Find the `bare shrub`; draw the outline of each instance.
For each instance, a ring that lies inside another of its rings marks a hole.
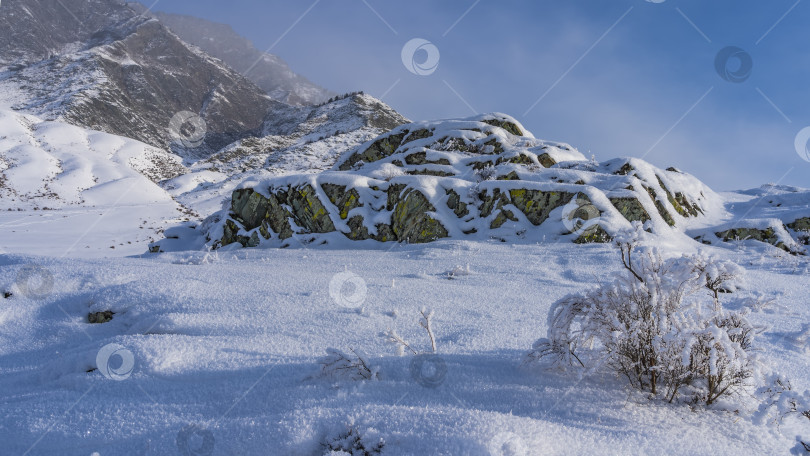
[[[639,246],[641,225],[637,224],[633,233],[617,239],[623,271],[613,276],[612,280],[584,293],[566,296],[552,305],[549,313],[547,337],[536,342],[528,356],[529,361],[542,361],[555,366],[576,366],[593,369],[605,366],[628,380],[633,387],[662,397],[671,402],[684,393],[688,393],[692,400],[710,405],[723,396],[733,394],[747,385],[754,375],[755,361],[751,351],[756,331],[748,321],[745,312],[731,312],[723,309],[719,294],[732,291],[741,270],[732,263],[716,261],[701,255],[664,260],[656,250]]]
[[[361,352],[351,349],[351,355],[340,350],[332,348],[326,349],[327,355],[319,360],[321,366],[321,377],[330,377],[347,380],[374,380],[378,379],[378,368],[372,368],[368,362],[366,356]]]
[[[429,340],[432,354],[437,352],[436,340],[433,332],[432,321],[434,311],[423,308],[420,310],[421,318],[419,321],[420,326],[425,329]],[[403,355],[406,350],[411,352],[412,354],[417,355],[421,353],[416,350],[401,336],[394,330],[389,329],[385,334],[385,336],[389,343],[397,346],[399,356]]]

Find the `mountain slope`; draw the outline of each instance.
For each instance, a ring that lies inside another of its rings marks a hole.
[[[157,12],[154,16],[187,43],[197,46],[210,55],[221,60],[256,84],[276,100],[292,105],[314,105],[325,101],[337,94],[318,86],[299,74],[294,73],[280,57],[265,53],[255,48],[251,42],[239,35],[229,26],[190,16]]]
[[[194,157],[204,156],[242,137],[258,132],[272,102],[260,88],[221,62],[186,44],[155,19],[139,15],[133,8],[114,0],[70,3],[71,11],[59,6],[59,2],[7,0],[0,9],[0,37],[10,46],[0,50],[0,59],[5,65],[0,71],[0,103],[51,120],[61,119],[77,125],[99,129],[167,149],[174,144],[176,150]],[[182,147],[177,141],[189,133],[179,128],[171,129],[170,122],[177,112],[197,113],[206,123],[203,144]],[[74,15],[83,25],[76,31]]]
[[[109,255],[113,245],[121,252],[131,254],[141,253],[166,224],[188,219],[190,212],[178,203],[156,183],[186,172],[177,156],[134,140],[78,127],[59,122],[51,122],[6,110],[0,110],[0,224],[3,228],[0,250],[15,249],[35,254],[54,254],[58,252],[86,255]],[[80,254],[74,248],[82,249]]]
[[[192,172],[163,183],[164,187],[181,202],[205,216],[221,209],[223,200],[229,199],[233,189],[245,179],[264,179],[274,176],[296,173],[317,173],[330,168],[342,154],[408,120],[384,103],[368,95],[356,93],[345,95],[332,102],[313,107],[297,107],[281,106],[271,111],[263,127],[263,136],[251,137],[235,142],[213,155],[190,166]]]

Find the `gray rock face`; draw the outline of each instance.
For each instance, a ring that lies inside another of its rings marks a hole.
[[[240,138],[259,133],[269,107],[273,103],[260,88],[221,62],[186,44],[155,19],[141,15],[133,8],[117,0],[93,0],[77,2],[58,2],[50,0],[5,0],[0,11],[0,61],[6,67],[0,70],[0,96],[13,107],[48,119],[60,119],[78,125],[136,139],[161,148],[170,148],[195,158],[205,156]],[[171,118],[181,110],[199,114],[205,122],[207,133],[199,147],[180,147],[169,128]]]
[[[318,171],[327,169],[333,165],[341,153],[409,121],[383,102],[365,94],[355,93],[342,97],[338,100],[312,107],[273,106],[264,124],[262,136],[245,138],[230,145],[203,162],[213,164],[217,170],[226,172],[230,175],[256,169],[263,169],[281,172],[300,172],[304,170]]]
[[[86,43],[99,31],[107,29],[132,18],[135,12],[131,9],[124,6],[124,2],[108,0],[88,0],[65,2],[59,2],[52,0],[4,0],[0,9],[0,66],[15,63],[28,63],[38,61],[61,52],[67,43]]]
[[[304,77],[293,72],[285,61],[275,55],[266,53],[255,48],[251,42],[239,35],[229,26],[189,16],[164,13],[154,13],[156,17],[173,32],[186,42],[195,45],[210,55],[219,59],[249,79],[266,92],[274,99],[292,105],[313,105],[322,103],[336,94],[313,83]]]

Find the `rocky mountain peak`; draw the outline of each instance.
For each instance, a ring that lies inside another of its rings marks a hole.
[[[185,43],[155,18],[142,14],[131,5],[115,0],[97,0],[65,3],[40,0],[28,2],[9,0],[0,10],[0,37],[7,45],[0,52],[0,59],[5,65],[0,74],[0,103],[51,120],[63,120],[73,124],[133,138],[164,149],[170,149],[192,160],[204,157],[239,138],[260,133],[271,100],[259,87],[220,61]],[[201,141],[177,141],[187,134],[171,123],[176,114],[185,112],[199,116],[203,130],[195,132]]]

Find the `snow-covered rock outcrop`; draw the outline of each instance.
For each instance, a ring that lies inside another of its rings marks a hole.
[[[721,198],[696,178],[673,169],[661,170],[639,159],[616,159],[601,163],[590,161],[569,145],[535,139],[518,121],[504,114],[490,114],[467,119],[405,124],[346,153],[331,170],[317,174],[293,175],[243,183],[233,193],[230,208],[211,217],[199,227],[210,247],[238,244],[244,246],[283,246],[295,243],[339,243],[347,239],[419,243],[449,238],[590,242],[605,242],[637,220],[653,233],[681,233],[707,213],[723,211]],[[170,239],[153,246],[153,250],[173,249]]]

